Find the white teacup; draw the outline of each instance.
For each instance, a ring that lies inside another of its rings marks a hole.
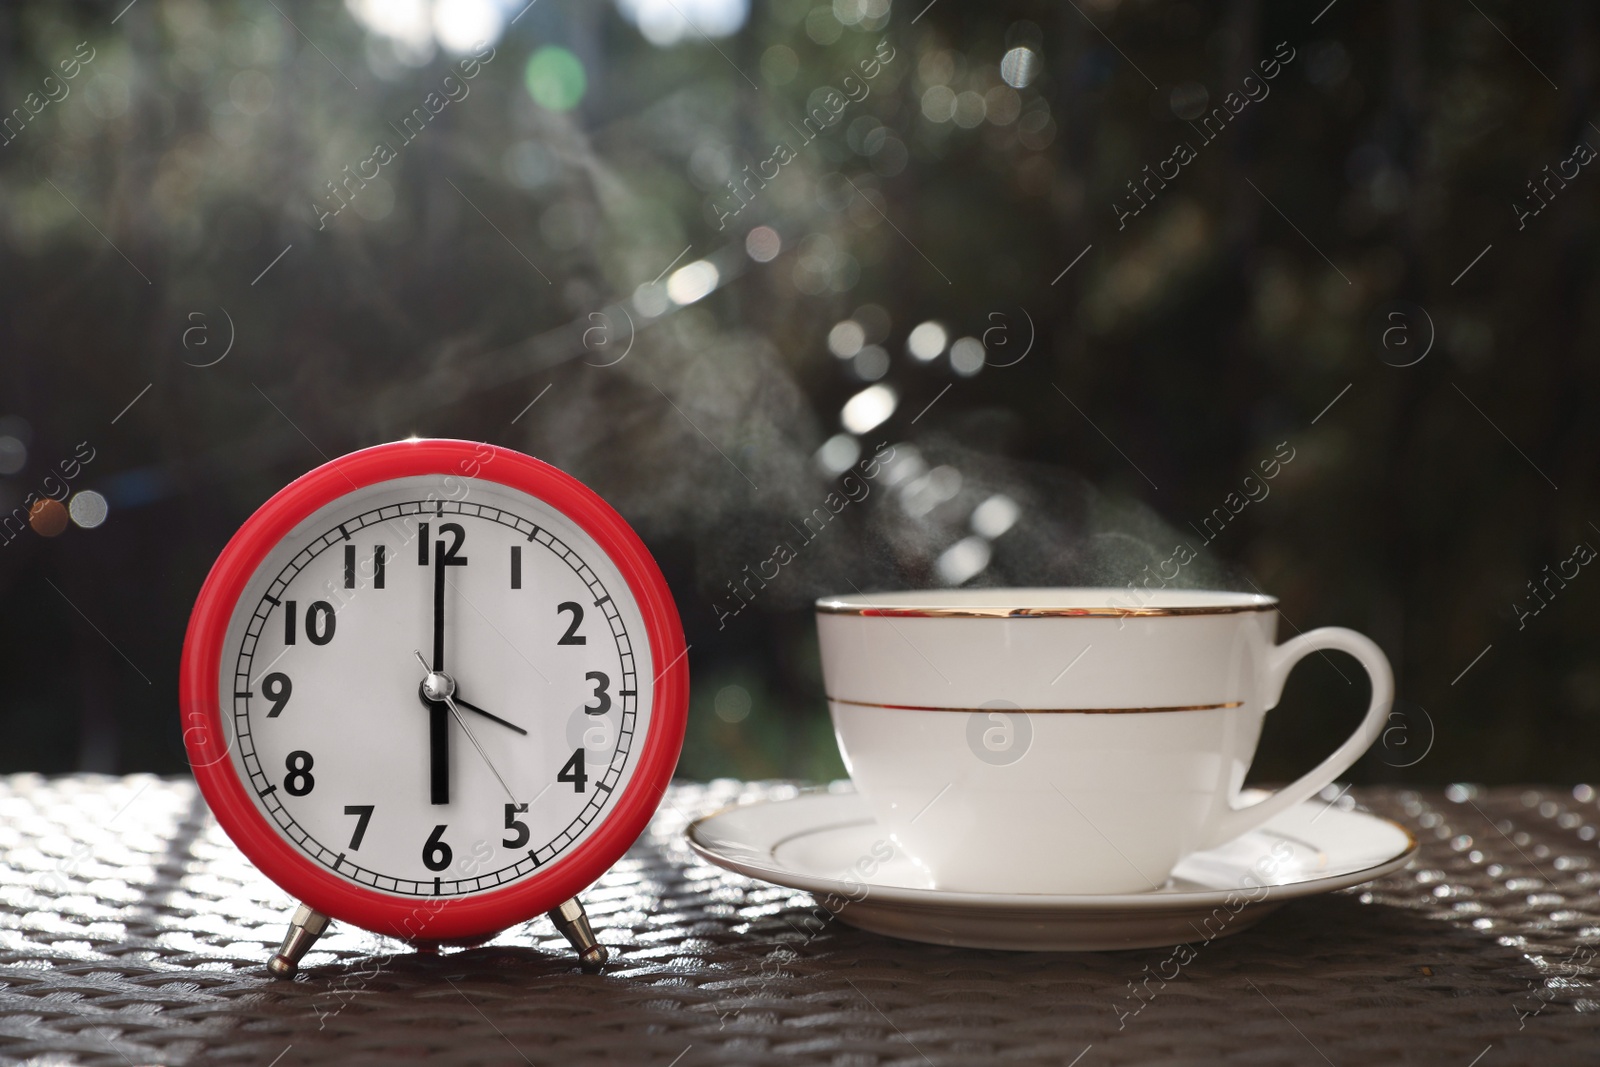
[[[1312,796],[1353,764],[1380,735],[1394,695],[1390,664],[1373,641],[1349,629],[1327,627],[1275,644],[1276,598],[1238,593],[1165,590],[1152,594],[1089,587],[882,593],[822,598],[816,603],[823,672],[837,739],[855,785],[898,846],[922,868],[936,888],[972,892],[1109,894],[1157,889],[1186,855],[1231,840]],[[1288,673],[1303,656],[1321,649],[1345,651],[1361,662],[1371,680],[1371,703],[1359,729],[1315,769],[1255,804],[1236,806],[1267,710],[1276,705]]]

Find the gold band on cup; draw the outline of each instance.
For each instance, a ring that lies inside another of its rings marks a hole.
[[[853,706],[925,712],[1001,712],[1036,714],[1120,714],[1203,711],[1229,709],[1243,706],[1243,700],[1199,705],[1113,708],[1016,708],[1000,706],[982,707],[958,707],[924,706],[868,702],[835,697],[830,695],[826,698],[831,702]]]
[[[903,607],[845,604],[820,600],[813,609],[819,614],[835,614],[890,618],[986,618],[1009,619],[1038,618],[1104,618],[1219,615],[1275,611],[1278,603],[1275,599],[1269,602],[1231,605],[1203,605],[1160,607],[1076,607],[1054,608],[1032,607]]]

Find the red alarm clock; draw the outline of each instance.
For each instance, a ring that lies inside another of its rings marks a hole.
[[[321,465],[269,498],[226,545],[200,592],[186,635],[180,690],[185,743],[200,789],[225,832],[263,873],[302,903],[269,970],[286,978],[332,918],[421,945],[472,944],[546,912],[590,966],[607,958],[575,896],[608,869],[637,838],[656,809],[676,764],[685,730],[689,678],[680,619],[660,570],[632,528],[592,490],[550,465],[503,447],[453,440],[409,440],[366,449]]]

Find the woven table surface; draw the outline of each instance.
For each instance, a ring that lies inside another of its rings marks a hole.
[[[583,899],[614,960],[601,975],[581,974],[566,943],[543,918],[480,948],[429,956],[339,923],[317,945],[296,982],[269,980],[262,965],[280,939],[293,904],[232,848],[191,783],[144,776],[44,778],[24,775],[0,779],[0,1062],[39,1064],[390,1064],[403,1060],[475,1064],[793,1065],[1116,1064],[1592,1064],[1600,1062],[1600,869],[1595,792],[1588,787],[1423,790],[1357,789],[1339,799],[1405,823],[1423,844],[1412,867],[1358,888],[1290,903],[1249,930],[1208,944],[1153,997],[1133,1000],[1130,986],[1171,956],[1171,950],[1029,954],[946,948],[892,940],[830,921],[818,931],[809,895],[751,881],[699,862],[682,841],[687,819],[733,802],[793,794],[787,783],[675,785],[648,833]]]

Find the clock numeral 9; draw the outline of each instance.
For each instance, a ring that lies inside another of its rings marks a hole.
[[[607,690],[610,681],[608,676],[602,672],[595,671],[586,673],[586,680],[594,684],[593,696],[599,700],[598,706],[591,707],[585,703],[583,711],[588,715],[597,716],[605,714],[612,706],[611,697]]]
[[[444,823],[436,826],[428,838],[422,851],[422,859],[425,866],[432,872],[444,871],[451,863],[453,856],[450,846],[440,839],[447,827]]]
[[[517,815],[528,811],[529,805],[525,803],[519,804],[508,803],[504,806],[505,812],[505,829],[515,832],[513,837],[502,841],[504,848],[519,849],[526,845],[530,838],[530,830],[526,823],[516,818]]]
[[[561,645],[581,645],[586,644],[586,638],[576,633],[584,618],[583,607],[578,602],[561,602],[557,608],[558,614],[571,612],[572,618],[566,631],[557,643]]]
[[[268,718],[277,717],[289,701],[293,687],[290,678],[282,672],[275,672],[266,676],[262,681],[261,690],[264,697],[272,702],[272,709],[266,714]]]
[[[333,638],[336,627],[336,611],[327,601],[315,601],[306,609],[304,624],[307,638],[314,644],[320,646],[328,644]],[[297,636],[297,601],[287,599],[284,603],[284,645],[295,645]]]
[[[284,788],[291,796],[300,797],[311,793],[315,785],[315,780],[311,772],[314,762],[312,755],[304,750],[296,750],[289,753],[286,759],[286,768],[288,772],[284,780]]]
[[[572,783],[575,793],[583,793],[588,778],[584,763],[584,748],[577,748],[557,776],[557,782]]]

